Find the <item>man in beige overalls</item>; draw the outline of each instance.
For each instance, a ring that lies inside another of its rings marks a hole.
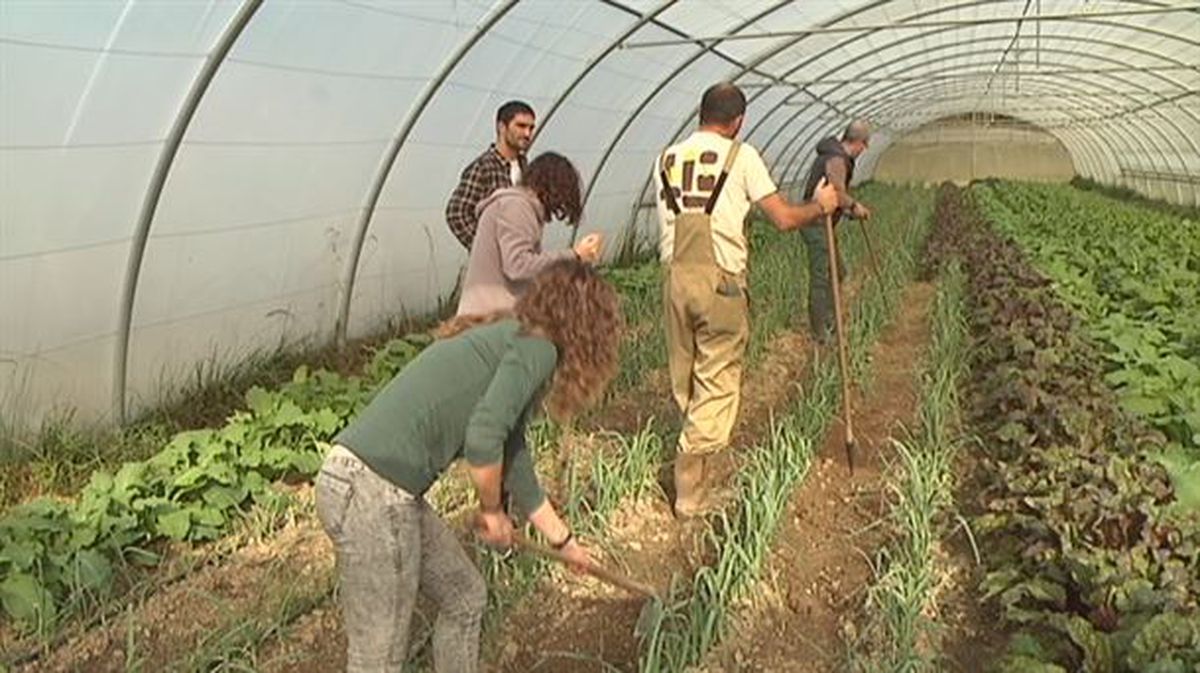
[[[749,333],[746,287],[747,244],[743,222],[751,204],[757,204],[781,231],[823,224],[823,216],[837,206],[837,192],[826,184],[815,191],[813,202],[793,205],[780,195],[756,149],[735,139],[743,124],[746,105],[744,94],[733,84],[721,83],[709,88],[702,97],[699,129],[685,140],[664,150],[655,168],[659,183],[660,253],[667,270],[664,281],[664,307],[672,393],[684,416],[674,469],[676,516],[687,517],[704,513],[717,503],[711,496],[712,458],[726,447],[738,414],[743,356]]]

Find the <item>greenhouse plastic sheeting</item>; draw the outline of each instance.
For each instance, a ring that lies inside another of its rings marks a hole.
[[[859,115],[878,128],[858,173],[866,179],[888,142],[935,119],[967,113],[1001,114],[1041,127],[1063,144],[1079,175],[1172,201],[1195,205],[1200,171],[1200,15],[1194,2],[1013,1],[727,2],[688,0],[457,0],[177,0],[0,0],[0,413],[9,422],[33,424],[48,413],[73,410],[88,418],[110,418],[154,403],[198,370],[223,368],[255,352],[319,345],[372,333],[402,317],[426,314],[447,299],[466,256],[443,222],[442,209],[462,167],[492,140],[494,109],[509,98],[525,99],[538,111],[540,131],[532,153],[553,149],[573,159],[589,192],[581,232],[603,231],[611,253],[626,235],[653,241],[650,165],[663,146],[693,128],[699,94],[716,80],[735,80],[750,97],[744,138],[758,147],[782,186],[801,181],[816,142]],[[575,232],[556,222],[547,227],[546,246],[566,246]]]

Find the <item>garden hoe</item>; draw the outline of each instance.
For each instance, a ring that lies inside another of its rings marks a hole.
[[[641,609],[635,628],[635,633],[647,633],[662,620],[663,602],[654,587],[637,581],[622,574],[592,563],[584,568],[584,572],[608,584],[625,590],[631,593],[648,599]],[[522,550],[568,565],[572,565],[562,552],[535,542],[516,531],[513,538],[515,545]]]
[[[884,301],[884,305],[889,315],[894,315],[888,296],[886,292],[877,256],[876,255],[871,236],[864,220],[859,219],[859,222],[866,246],[872,269]]]
[[[825,218],[826,243],[828,251],[830,280],[834,298],[834,308],[836,335],[838,346],[839,367],[841,380],[845,435],[845,447],[849,472],[853,476],[854,464],[855,441],[853,431],[850,392],[850,374],[848,358],[848,337],[845,330],[836,245],[832,220],[832,213]]]

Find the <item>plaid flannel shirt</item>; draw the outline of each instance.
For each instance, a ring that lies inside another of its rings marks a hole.
[[[478,222],[476,207],[478,203],[498,189],[512,186],[510,165],[492,143],[487,150],[469,164],[462,172],[459,182],[449,198],[445,211],[445,216],[450,230],[469,252],[475,235]],[[526,166],[526,159],[523,154],[517,159],[523,173]]]

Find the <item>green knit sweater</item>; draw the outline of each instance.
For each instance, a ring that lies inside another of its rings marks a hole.
[[[551,378],[557,362],[557,349],[545,338],[521,335],[516,320],[505,320],[474,328],[429,346],[380,391],[369,405],[335,438],[379,474],[413,495],[423,495],[454,460],[464,456],[470,465],[483,467],[504,462],[504,486],[520,509],[529,514],[543,503],[545,496],[538,483],[524,436],[525,421],[543,385]]]

